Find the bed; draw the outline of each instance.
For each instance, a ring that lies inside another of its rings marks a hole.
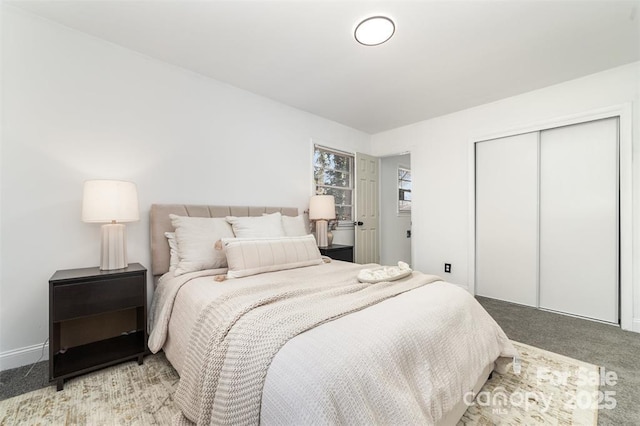
[[[150,336],[149,346],[153,353],[162,350],[181,377],[175,400],[181,412],[174,422],[181,424],[422,424],[453,425],[461,418],[470,402],[494,370],[502,371],[517,353],[500,327],[466,291],[437,277],[415,272],[409,277],[392,283],[362,284],[355,278],[362,268],[375,266],[334,261],[222,280],[228,269],[214,268],[187,272],[177,276],[170,272],[170,250],[165,233],[174,231],[170,215],[207,218],[256,217],[276,213],[289,217],[298,216],[297,208],[166,205],[152,205],[150,214],[152,269],[157,285],[149,317]],[[226,255],[233,256],[233,239],[229,239]]]

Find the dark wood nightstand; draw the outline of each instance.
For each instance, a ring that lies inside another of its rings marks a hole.
[[[63,389],[64,380],[76,376],[114,364],[136,358],[141,365],[147,348],[146,315],[146,269],[138,263],[132,263],[126,268],[102,272],[98,267],[56,271],[49,281],[49,359],[50,382],[56,381],[58,391]]]
[[[329,257],[336,260],[340,260],[349,262],[353,262],[353,246],[349,245],[344,245],[334,244],[327,247],[319,247],[320,253],[325,256]]]

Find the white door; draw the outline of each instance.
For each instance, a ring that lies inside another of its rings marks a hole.
[[[538,132],[525,134],[476,143],[476,293],[479,295],[531,306],[537,306],[537,282],[538,266],[537,262],[538,226],[537,208],[538,178]]]
[[[379,205],[378,201],[379,181],[379,158],[370,156],[360,153],[356,153],[355,158],[356,165],[355,174],[355,189],[356,197],[354,225],[355,223],[355,262],[362,264],[379,262]]]
[[[618,323],[618,156],[618,118],[613,118],[548,130],[541,132],[540,207],[540,307],[614,323]]]

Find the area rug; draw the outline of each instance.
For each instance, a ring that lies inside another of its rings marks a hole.
[[[65,383],[64,391],[58,392],[52,386],[8,399],[0,402],[0,425],[42,425],[46,424],[85,425],[154,425],[169,424],[176,411],[172,397],[178,383],[179,378],[162,353],[146,357],[143,366],[138,366],[136,362],[130,362],[72,379]],[[458,425],[535,424],[564,424],[595,425],[597,421],[597,406],[585,402],[598,391],[598,367],[533,347],[514,342],[521,355],[520,374],[515,374],[511,367],[508,373],[502,375],[495,373],[478,394],[468,396],[470,406]]]
[[[520,354],[520,373],[516,374],[511,365],[507,374],[494,374],[475,397],[458,425],[590,425],[597,425],[598,404],[603,402],[598,400],[600,376],[600,371],[597,366],[517,342],[512,342]]]

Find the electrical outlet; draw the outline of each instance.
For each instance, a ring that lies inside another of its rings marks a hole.
[[[451,273],[451,264],[447,263],[445,263],[444,266],[444,272],[447,273]]]

